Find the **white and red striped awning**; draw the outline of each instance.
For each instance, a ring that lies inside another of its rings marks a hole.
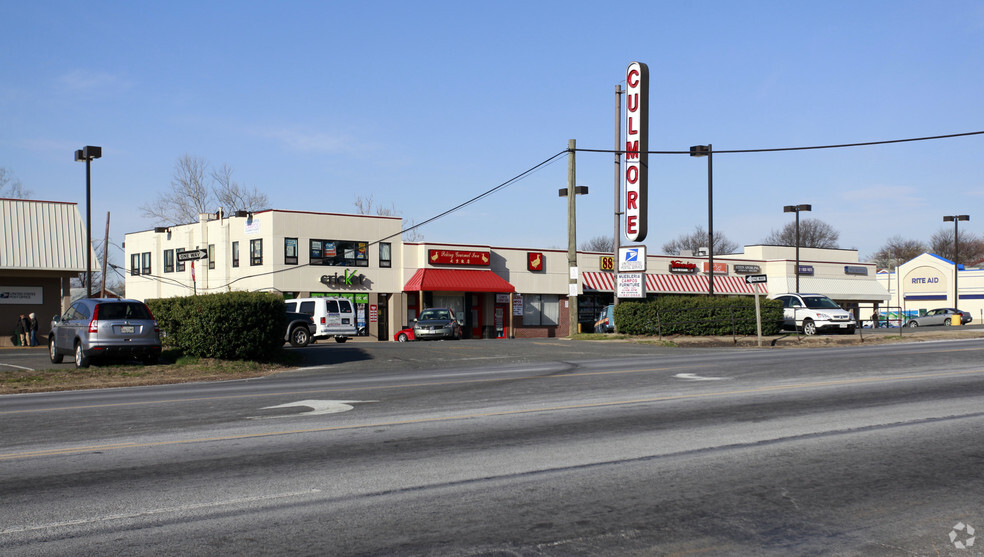
[[[678,274],[646,274],[646,293],[706,294],[708,290],[708,277],[704,275]],[[714,276],[714,294],[755,294],[754,285],[746,283],[743,276]],[[584,272],[582,275],[584,291],[615,291],[615,273],[605,272]],[[768,294],[767,283],[759,283],[759,294]]]

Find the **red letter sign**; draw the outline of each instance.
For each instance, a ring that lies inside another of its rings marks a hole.
[[[648,172],[649,78],[648,65],[638,62],[633,62],[628,67],[626,77],[627,86],[626,99],[625,182],[626,237],[632,242],[642,242],[647,237],[648,203]]]

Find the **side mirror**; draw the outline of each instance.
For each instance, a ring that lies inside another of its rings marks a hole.
[[[61,321],[61,317],[58,315],[54,315],[51,320],[53,323],[57,323]]]

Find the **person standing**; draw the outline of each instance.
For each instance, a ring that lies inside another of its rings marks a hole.
[[[29,345],[33,347],[40,345],[37,340],[38,324],[35,313],[31,312],[29,315],[30,329],[29,337],[30,343]]]
[[[19,337],[20,345],[25,347],[29,345],[28,339],[30,328],[30,321],[24,314],[20,314],[17,327]]]

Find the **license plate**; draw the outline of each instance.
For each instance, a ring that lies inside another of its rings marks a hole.
[[[132,326],[121,326],[120,329],[120,333],[123,334],[133,334],[135,331],[135,327],[131,325]]]
[[[847,328],[848,326],[848,324],[839,324],[840,328]]]

